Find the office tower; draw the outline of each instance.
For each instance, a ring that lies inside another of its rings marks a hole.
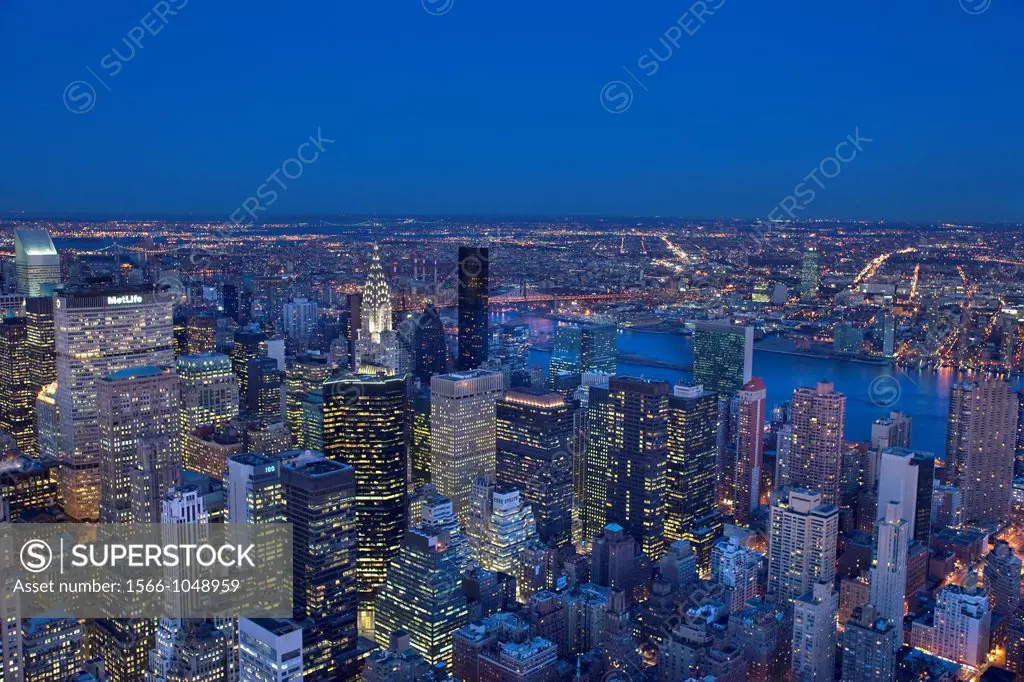
[[[224,315],[240,324],[244,324],[245,320],[240,319],[239,313],[240,309],[239,288],[237,284],[225,283],[222,287],[222,302]]]
[[[345,336],[348,342],[348,349],[349,369],[355,371],[358,359],[357,352],[357,348],[358,336],[361,323],[361,309],[362,293],[357,293],[346,294],[346,311],[343,319],[348,321],[345,327]]]
[[[590,406],[595,409],[601,402],[609,406],[594,420],[595,412],[591,413],[591,444],[607,438],[603,454],[607,462],[606,468],[593,473],[604,478],[605,498],[605,522],[619,524],[641,544],[643,552],[652,560],[657,560],[665,550],[665,496],[668,449],[668,415],[669,387],[666,383],[643,379],[616,376],[610,378],[608,389],[593,388],[590,394]],[[588,456],[588,470],[600,465],[597,457],[592,462]]]
[[[951,585],[937,593],[932,638],[932,653],[960,664],[978,667],[985,662],[989,644],[992,616],[986,591],[978,587],[976,572],[969,570],[963,586]]]
[[[409,634],[403,630],[391,633],[388,647],[374,650],[365,661],[362,673],[362,682],[393,682],[434,679],[434,670],[411,646],[411,640]]]
[[[264,618],[255,619],[241,618],[239,622],[239,661],[240,679],[244,681],[273,682],[300,682],[303,678],[303,628],[293,620]]]
[[[391,293],[380,260],[379,250],[375,243],[371,257],[371,261],[359,308],[360,318],[356,348],[356,368],[357,372],[374,373],[381,371],[392,373],[399,371],[399,356],[398,339],[393,327]]]
[[[233,455],[243,452],[246,448],[242,436],[233,425],[229,424],[221,427],[202,426],[185,435],[183,439],[183,464],[185,469],[208,476],[217,480],[224,480],[228,470],[228,459]],[[264,451],[261,447],[258,451]]]
[[[735,435],[736,457],[735,487],[736,491],[733,509],[736,522],[743,525],[749,525],[752,513],[760,506],[760,487],[764,448],[764,429],[766,413],[766,389],[763,381],[758,376],[744,385],[733,400],[736,422]]]
[[[410,502],[410,527],[422,524],[432,527],[439,535],[443,533],[447,535],[446,547],[445,551],[460,571],[465,572],[469,570],[473,561],[468,540],[454,514],[451,500],[438,494],[431,484],[421,489],[416,500]],[[419,513],[414,515],[412,510],[414,506]]]
[[[1022,562],[1005,540],[997,540],[992,551],[985,557],[984,580],[995,611],[1004,614],[1013,614],[1016,610],[1021,601],[1021,586]]]
[[[842,651],[841,678],[844,682],[883,682],[895,680],[896,652],[902,643],[902,627],[897,627],[890,621],[880,616],[872,605],[855,608],[851,618],[846,621],[841,640]]]
[[[583,415],[582,426],[585,430],[583,456],[577,455],[579,472],[574,477],[579,488],[578,500],[583,543],[588,543],[605,528],[607,522],[606,515],[607,493],[609,477],[609,452],[615,421],[614,402],[610,399],[609,388],[610,377],[600,375],[601,379],[581,392],[585,406],[581,411]]]
[[[573,405],[559,394],[529,389],[512,389],[496,405],[497,434],[496,439],[497,458],[495,479],[498,484],[519,489],[526,504],[532,506],[537,522],[537,531],[541,541],[551,546],[571,545],[573,495],[571,441],[573,434]]]
[[[81,520],[98,518],[100,485],[99,415],[97,410],[96,387],[99,379],[119,370],[143,366],[174,366],[171,303],[150,290],[89,289],[63,292],[55,297],[55,319],[58,387],[56,396],[61,428],[61,466],[58,484],[66,513],[72,518]]]
[[[775,502],[771,509],[769,545],[769,562],[767,599],[772,603],[784,606],[810,591],[814,583],[831,581],[835,578],[839,512],[836,506],[824,503],[820,493],[796,489],[788,490],[788,496]]]
[[[228,495],[227,505],[229,522],[237,524],[285,523],[284,498],[284,491],[281,479],[282,456],[268,456],[255,453],[244,453],[232,456],[227,463],[227,473]]]
[[[957,486],[962,492],[967,522],[1001,522],[1009,516],[1019,407],[1019,398],[1006,381],[993,378],[974,382],[965,381],[952,386],[950,397],[945,474],[946,482]]]
[[[352,466],[320,457],[318,453],[309,452],[282,465],[281,472],[287,522],[293,524],[293,613],[296,620],[312,619],[312,626],[304,629],[304,678],[308,680],[350,679],[354,677],[357,639],[356,617],[357,613],[355,475]]]
[[[298,440],[294,441],[294,445],[299,448],[319,450],[323,450],[323,408],[324,402],[322,389],[318,389],[307,394],[301,404],[301,426]]]
[[[153,480],[152,485],[161,493],[179,482],[181,467],[181,452],[178,378],[172,368],[147,366],[116,371],[99,380],[96,384],[99,431],[101,486],[99,518],[102,523],[139,523],[148,522],[136,517],[133,509],[132,480],[133,472],[144,467]],[[141,467],[143,452],[148,453],[147,466]]]
[[[37,442],[34,413],[34,403],[36,390],[32,383],[26,319],[8,316],[0,320],[0,431],[7,433],[12,437],[19,450],[28,454],[35,454],[37,450]]]
[[[550,373],[552,377],[562,373],[577,375],[587,372],[598,372],[608,374],[615,374],[617,367],[617,330],[614,324],[561,324],[555,330],[555,342],[550,365]]]
[[[284,303],[282,309],[283,330],[286,337],[291,341],[306,344],[317,328],[317,303],[301,297]]]
[[[637,541],[630,535],[626,533],[623,527],[615,523],[609,523],[593,541],[591,559],[591,578],[593,583],[611,589],[620,589],[627,594],[631,594],[637,579],[638,561],[640,557]]]
[[[429,388],[415,393],[411,401],[411,423],[409,452],[410,490],[414,491],[431,482],[431,400]]]
[[[911,450],[901,447],[892,447],[882,451],[878,484],[878,519],[885,516],[885,503],[897,501],[902,503],[902,518],[909,523],[910,540],[928,547],[930,536],[930,519],[934,486],[935,456],[930,453]]]
[[[878,615],[889,620],[898,627],[902,629],[907,582],[907,563],[910,534],[910,524],[904,519],[902,505],[898,502],[888,501],[884,503],[884,516],[876,525],[877,548],[875,555],[875,563],[870,573],[870,602],[877,609]]]
[[[27,297],[37,297],[51,294],[54,286],[61,283],[61,260],[47,232],[42,229],[16,229],[14,233],[17,292]]]
[[[438,310],[433,304],[428,303],[417,319],[413,335],[414,356],[413,361],[414,375],[425,385],[429,385],[432,376],[447,372],[448,350],[443,321]]]
[[[458,351],[457,366],[460,371],[479,369],[488,358],[488,312],[489,290],[489,247],[458,247],[458,286],[457,291],[458,313]]]
[[[179,356],[176,363],[181,395],[180,406],[181,419],[180,432],[183,438],[202,426],[221,427],[239,415],[239,397],[237,380],[229,356],[206,352],[205,354]]]
[[[233,345],[231,351],[232,368],[238,379],[238,385],[240,400],[244,402],[248,399],[248,388],[249,364],[251,360],[267,357],[267,336],[259,331],[258,326],[251,326],[239,330],[235,332]]]
[[[411,646],[431,665],[441,662],[452,665],[452,634],[466,624],[468,610],[466,598],[461,589],[461,578],[459,569],[448,551],[446,534],[431,526],[423,525],[408,529],[405,534],[398,557],[392,562],[384,589],[379,592],[376,604],[375,640],[379,645],[386,646],[392,632],[400,630],[409,633]]]
[[[794,679],[803,681],[834,680],[835,653],[837,636],[837,625],[836,621],[839,595],[833,588],[832,581],[814,583],[811,590],[794,601],[793,608],[793,631],[791,669]]]
[[[525,322],[504,323],[500,330],[501,362],[514,372],[525,370],[528,364],[530,344],[530,326]]]
[[[406,521],[407,376],[389,376],[346,375],[326,381],[324,385],[324,453],[327,458],[350,465],[355,471],[355,504],[357,539],[357,577],[359,596],[359,628],[361,633],[373,633],[373,605],[376,593],[384,583],[388,567],[398,552]]]
[[[743,609],[747,601],[758,595],[758,579],[765,557],[758,552],[741,546],[737,538],[716,541],[713,549],[711,563],[711,571],[713,580],[728,589],[730,613],[737,613]]]
[[[718,399],[713,392],[704,390],[702,386],[688,386],[676,385],[668,401],[668,416],[667,423],[668,445],[666,473],[666,503],[665,536],[669,542],[683,540],[703,546],[706,540],[714,541],[703,530],[716,523],[711,520],[715,515]],[[702,571],[706,573],[709,551],[701,554]]]
[[[25,302],[25,313],[29,361],[29,372],[30,382],[37,392],[44,386],[56,381],[56,361],[53,296],[28,298]]]
[[[536,682],[555,680],[557,672],[558,656],[557,648],[553,642],[540,637],[534,637],[522,642],[499,642],[494,651],[482,651],[479,658],[479,670],[480,680],[502,680],[502,682]]]
[[[245,425],[243,436],[244,450],[249,452],[276,453],[287,451],[292,449],[291,435],[286,426],[281,420],[269,423],[251,422]]]
[[[537,538],[537,527],[532,509],[522,499],[518,489],[497,485],[487,478],[479,477],[474,484],[470,508],[470,519],[465,528],[473,555],[484,569],[515,576],[520,574],[521,555]]]
[[[20,455],[0,461],[0,503],[6,505],[7,517],[17,523],[23,513],[44,510],[56,503],[56,486],[52,478],[54,464]]]
[[[77,619],[67,618],[33,618],[22,621],[22,657],[24,668],[24,682],[64,682],[71,672],[79,670],[83,660],[83,627]]]
[[[36,397],[35,406],[35,417],[38,446],[38,457],[43,461],[57,465],[60,455],[60,443],[61,437],[57,399],[57,385],[55,381],[41,389]],[[55,480],[59,478],[59,470],[54,475]]]
[[[814,247],[810,247],[806,252],[803,257],[801,268],[800,295],[801,301],[806,302],[812,302],[817,299],[819,292],[821,274],[818,259],[818,250]]]
[[[285,383],[284,372],[279,369],[277,361],[270,357],[251,359],[248,364],[246,393],[242,395],[240,412],[242,416],[262,425],[283,421],[285,414]]]
[[[187,354],[194,355],[216,352],[217,319],[213,314],[208,313],[192,314],[187,319],[185,331],[185,346]]]
[[[878,419],[872,424],[871,435],[871,441],[872,449],[883,451],[890,448],[909,448],[912,428],[912,418],[902,412],[892,411],[888,417]]]
[[[127,620],[123,619],[95,619],[86,621],[86,636],[90,657],[103,659],[103,665],[108,682],[134,682],[145,679],[149,655],[154,646],[155,623],[150,619]]]
[[[740,390],[752,379],[753,345],[753,327],[736,325],[726,322],[696,322],[694,330],[693,340],[694,348],[694,367],[693,376],[694,382],[724,397],[728,397]]]
[[[451,500],[460,522],[465,526],[468,516],[470,494],[473,483],[480,474],[493,475],[495,471],[496,447],[496,403],[503,393],[503,378],[501,374],[482,370],[472,370],[434,376],[431,381],[431,480],[441,494]]]
[[[336,368],[329,361],[328,356],[318,352],[306,352],[287,359],[285,376],[287,420],[295,447],[306,447],[310,449],[320,449],[303,443],[303,405],[309,395],[321,388],[323,384],[332,374]]]
[[[819,382],[815,388],[799,388],[794,391],[792,406],[793,432],[787,460],[787,477],[789,486],[819,492],[824,505],[838,505],[840,501],[840,476],[842,456],[844,450],[845,396],[835,390],[831,382]]]
[[[154,651],[154,658],[160,661],[159,667],[144,679],[164,682],[224,682],[235,674],[236,666],[234,662],[235,648],[233,637],[233,628],[227,631],[209,619],[181,620],[171,633],[164,647]],[[155,655],[161,650],[169,656],[164,660]]]

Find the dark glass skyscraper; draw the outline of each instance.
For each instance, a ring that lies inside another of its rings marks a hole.
[[[406,523],[407,376],[383,377],[364,375],[348,375],[328,380],[324,385],[324,452],[329,459],[346,463],[355,469],[355,501],[357,536],[357,578],[359,590],[359,630],[368,635],[373,629],[373,606],[376,594],[385,581],[389,565],[397,555]]]
[[[36,391],[56,380],[56,363],[53,297],[26,298],[25,307],[25,316],[27,324],[28,347],[30,362],[30,372],[31,382]]]
[[[303,636],[304,680],[352,680],[356,675],[357,627],[355,472],[351,466],[316,456],[304,456],[283,465],[281,472],[287,522],[293,524],[293,610],[295,619],[306,621]]]
[[[437,309],[431,304],[427,304],[423,312],[419,315],[413,335],[414,373],[425,386],[429,386],[430,378],[436,374],[444,374],[447,370],[447,360],[448,354],[444,326]]]
[[[496,405],[497,452],[496,483],[520,490],[526,502],[532,506],[540,539],[554,547],[571,544],[572,501],[572,459],[570,443],[573,435],[574,406],[559,394],[527,389],[518,389],[508,392]]]
[[[753,347],[753,328],[735,325],[727,322],[698,322],[695,326],[693,341],[694,347],[694,382],[725,397],[730,397],[752,379]]]
[[[238,379],[239,394],[242,401],[247,401],[248,394],[249,361],[267,356],[266,335],[255,329],[244,329],[236,332],[234,336],[234,342],[231,352],[231,356],[233,369]]]
[[[458,369],[462,371],[477,369],[487,360],[488,346],[489,257],[489,247],[458,247]]]
[[[579,374],[585,372],[601,372],[614,375],[617,367],[617,331],[615,325],[587,324],[566,324],[555,328],[555,343],[550,366],[551,376],[555,377],[560,373]]]

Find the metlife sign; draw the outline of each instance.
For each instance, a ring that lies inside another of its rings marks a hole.
[[[139,294],[128,294],[126,295],[115,295],[107,296],[106,300],[107,306],[114,306],[138,304],[143,304],[143,296]]]
[[[22,617],[131,618],[291,617],[292,610],[292,528],[290,524],[0,524],[0,586],[9,598],[17,600]]]

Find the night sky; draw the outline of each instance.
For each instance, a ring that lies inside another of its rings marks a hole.
[[[33,213],[187,213],[227,217],[313,134],[336,140],[279,193],[261,219],[313,213],[581,214],[761,217],[767,214],[854,130],[872,140],[821,187],[799,217],[884,218],[896,220],[1024,221],[1024,4],[1017,0],[706,0],[700,19],[684,3],[659,0],[333,0],[196,0],[79,2],[39,0],[1,0],[0,5],[0,216],[18,210]]]

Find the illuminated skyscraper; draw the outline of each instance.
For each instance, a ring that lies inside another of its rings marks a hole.
[[[241,398],[242,403],[240,413],[244,416],[262,425],[283,422],[285,414],[285,385],[284,372],[279,369],[277,360],[270,357],[249,359],[247,371],[246,392]]]
[[[283,304],[282,308],[283,328],[285,335],[290,341],[305,344],[317,329],[317,303],[306,298],[296,298]]]
[[[375,373],[380,370],[393,373],[400,369],[398,340],[393,328],[392,305],[390,290],[380,259],[379,249],[375,243],[373,250],[366,283],[363,290],[360,307],[360,323],[356,346],[356,367],[358,372]]]
[[[87,640],[89,644],[89,654],[95,658],[102,658],[108,682],[137,682],[145,679],[148,666],[149,654],[154,647],[154,638],[155,628],[154,621],[150,619],[129,620],[123,619],[96,619],[86,621]]]
[[[318,453],[309,452],[282,466],[281,473],[287,521],[294,527],[293,556],[293,612],[296,620],[311,619],[309,628],[304,625],[304,680],[350,680],[356,677],[357,611],[355,473],[351,466],[324,458]]]
[[[769,566],[767,592],[767,601],[780,606],[785,606],[810,591],[815,583],[830,582],[835,579],[839,509],[833,505],[824,505],[820,493],[794,489],[788,492],[788,498],[778,500],[771,508],[769,544]]]
[[[66,513],[74,519],[97,519],[99,514],[100,476],[99,414],[97,408],[97,381],[116,371],[149,365],[170,367],[174,365],[171,301],[149,290],[125,289],[93,289],[62,292],[54,298],[58,384],[57,399],[61,429],[61,465],[58,484]]]
[[[973,570],[969,570],[963,586],[952,584],[937,594],[931,638],[933,653],[963,665],[978,667],[985,663],[991,635],[992,617],[990,603],[985,589],[979,587],[977,573]]]
[[[215,315],[208,313],[197,313],[189,316],[186,323],[185,334],[185,344],[188,354],[193,355],[212,353],[216,352],[216,343],[217,321]]]
[[[503,393],[503,379],[502,374],[481,370],[434,376],[431,381],[431,480],[440,493],[452,501],[457,516],[464,527],[468,519],[469,499],[473,483],[479,475],[494,475],[496,454],[496,403]]]
[[[818,252],[815,247],[811,247],[806,252],[803,257],[801,268],[800,295],[802,301],[809,302],[816,300],[819,292],[821,273],[818,258]]]
[[[753,345],[753,327],[733,325],[727,322],[696,322],[693,339],[694,349],[694,382],[725,397],[731,397],[734,392],[741,390],[752,377]]]
[[[99,380],[96,385],[99,420],[100,469],[101,473],[100,521],[104,523],[146,523],[154,520],[138,518],[133,508],[132,473],[142,467],[152,480],[151,486],[161,494],[179,482],[181,467],[181,452],[178,378],[172,368],[147,366],[116,371]],[[142,451],[148,453],[147,466],[140,467]]]
[[[518,489],[504,486],[496,486],[491,480],[479,476],[474,485],[471,503],[470,521],[466,529],[473,555],[484,569],[515,576],[520,575],[522,554],[537,538],[537,527],[532,508],[524,502]]]
[[[842,670],[841,679],[845,682],[881,682],[895,679],[896,652],[902,640],[902,628],[894,626],[892,622],[879,616],[877,610],[871,605],[854,608],[852,617],[846,622],[842,637]]]
[[[500,337],[501,359],[503,364],[508,366],[511,371],[525,370],[527,366],[530,342],[530,329],[528,324],[523,322],[515,322],[503,324],[500,331]]]
[[[409,451],[410,490],[415,491],[421,486],[431,482],[431,400],[429,388],[418,392],[413,396],[410,407],[411,413],[411,427]]]
[[[579,374],[586,372],[598,372],[615,374],[617,366],[617,331],[615,325],[597,324],[562,324],[555,329],[555,346],[551,357],[550,371],[552,378],[560,373]]]
[[[1021,582],[1022,564],[1021,560],[1005,540],[997,540],[992,550],[985,558],[984,578],[987,590],[990,594],[994,610],[1003,614],[1013,614],[1017,609],[1021,601]]]
[[[834,680],[835,653],[837,636],[836,618],[839,596],[831,581],[814,583],[812,590],[795,600],[793,614],[793,634],[791,668],[793,679],[811,682],[818,680]]]
[[[497,403],[497,449],[496,482],[500,485],[518,489],[536,517],[539,538],[553,547],[571,544],[573,493],[571,442],[573,434],[573,406],[560,394],[527,389],[514,389]]]
[[[715,512],[716,467],[717,395],[699,386],[676,385],[668,402],[668,454],[666,472],[666,510],[665,535],[669,542],[685,540],[696,544],[699,529],[708,525],[708,520]]]
[[[326,381],[324,385],[324,454],[328,458],[354,467],[357,541],[357,578],[359,589],[359,631],[369,636],[373,631],[373,606],[376,593],[384,583],[389,565],[397,554],[406,524],[407,379],[406,375],[385,377],[362,375],[346,375]]]
[[[606,523],[617,523],[634,537],[645,555],[655,562],[665,551],[665,498],[668,451],[668,425],[669,385],[663,382],[627,377],[610,377],[608,389],[592,388],[589,397],[591,408],[603,402],[610,407],[600,416],[604,423],[594,423],[595,411],[591,413],[591,443],[607,437],[607,454],[605,514]],[[588,469],[598,464],[588,458]]]
[[[1001,522],[1008,518],[1012,493],[1013,468],[1018,424],[1019,399],[1005,380],[994,378],[956,384],[951,389],[950,398],[945,469],[946,481],[958,487],[962,491],[966,521],[971,522]]]
[[[736,418],[735,439],[736,452],[735,495],[733,511],[736,522],[743,525],[748,525],[753,511],[760,505],[760,485],[763,462],[764,440],[764,429],[766,413],[766,389],[763,381],[758,376],[745,384],[734,399],[734,408],[732,412]]]
[[[83,627],[77,619],[67,618],[50,619],[46,618],[34,618],[23,620],[23,638],[24,682],[63,682],[68,679],[68,673],[79,669],[83,660]]]
[[[25,315],[27,326],[27,335],[29,360],[29,374],[31,383],[36,391],[56,380],[56,360],[53,297],[28,298],[25,302]]]
[[[231,352],[232,367],[238,379],[238,384],[240,400],[246,400],[248,393],[248,382],[249,362],[254,359],[267,357],[267,337],[256,326],[237,330],[234,336],[234,341]]]
[[[0,430],[12,436],[19,449],[26,454],[35,454],[37,450],[37,443],[34,412],[34,405],[36,390],[32,382],[26,318],[6,317],[0,320]]]
[[[897,501],[890,501],[879,498],[880,506],[884,506],[884,515],[876,525],[876,534],[877,546],[875,556],[875,564],[870,571],[870,603],[876,607],[879,615],[898,625],[902,624],[904,615],[907,580],[907,564],[910,536],[910,525],[903,517],[902,505]]]
[[[262,682],[300,682],[303,678],[303,632],[301,626],[291,620],[262,618],[256,619],[241,618],[239,622],[239,659],[240,679],[245,681]]]
[[[792,419],[793,429],[787,462],[788,484],[793,487],[819,492],[824,505],[838,505],[840,501],[840,474],[844,440],[846,397],[835,390],[831,382],[819,382],[815,388],[799,388],[794,391],[792,403]]]
[[[935,457],[930,453],[911,450],[901,447],[893,447],[882,451],[880,462],[878,482],[878,512],[876,516],[880,519],[885,518],[887,502],[901,502],[902,518],[909,523],[910,540],[928,547],[930,535],[930,519],[934,485]]]
[[[490,260],[488,247],[458,247],[458,353],[457,366],[460,371],[474,370],[482,366],[488,357],[488,314],[489,292],[489,266]]]
[[[51,294],[53,286],[61,283],[61,264],[60,257],[46,231],[41,229],[16,229],[15,234],[15,263],[17,283],[17,292],[28,297],[37,297]]]
[[[379,645],[386,646],[392,632],[402,630],[409,633],[411,646],[431,664],[442,662],[452,665],[453,632],[467,624],[468,610],[466,598],[461,588],[462,579],[458,566],[448,551],[447,534],[433,526],[423,525],[406,530],[399,554],[388,573],[387,582],[377,597],[375,638]]]
[[[38,442],[38,456],[43,461],[56,464],[59,460],[61,436],[57,400],[56,402],[57,386],[55,381],[41,389],[36,397],[35,406],[36,425]]]
[[[282,456],[267,456],[256,453],[244,453],[232,456],[228,461],[228,522],[238,524],[285,523],[284,494],[281,479]]]
[[[335,368],[330,365],[328,356],[317,352],[307,352],[288,359],[286,365],[286,391],[287,421],[292,434],[293,442],[298,447],[318,448],[303,443],[302,429],[303,425],[303,404],[309,394],[321,388],[323,384],[331,375]]]
[[[230,358],[226,355],[207,353],[205,354],[179,356],[176,365],[181,394],[181,431],[182,438],[201,426],[222,426],[239,415],[239,397],[237,381]]]

